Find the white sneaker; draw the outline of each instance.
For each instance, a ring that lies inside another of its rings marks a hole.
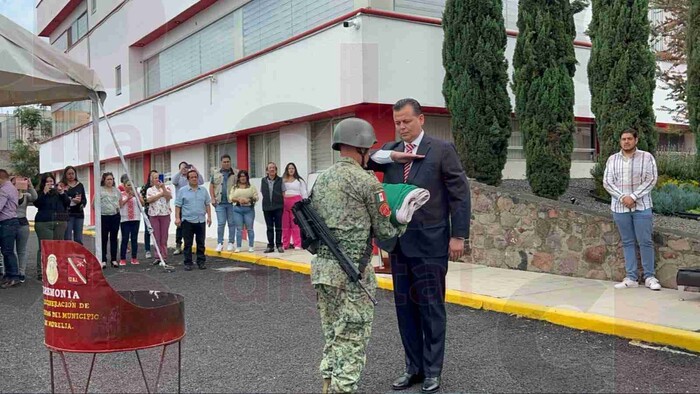
[[[216,252],[221,252],[223,249],[223,244],[221,243],[219,243],[216,248]]]
[[[648,277],[645,281],[645,286],[650,289],[653,290],[657,291],[661,289],[661,286],[657,278],[650,276],[652,277]]]
[[[227,251],[229,251],[229,252],[234,250],[234,245],[230,243],[229,243],[227,247]],[[238,251],[238,249],[235,250]]]
[[[152,255],[150,251],[146,251],[145,254],[146,259],[148,259],[152,258]]]
[[[101,261],[101,268],[107,268],[107,263],[103,261],[102,263]]]
[[[613,286],[617,289],[631,288],[635,288],[639,286],[638,282],[626,277],[623,281]]]
[[[234,251],[234,253],[240,253],[240,249],[238,248],[237,247]]]
[[[254,249],[253,247],[249,247],[248,252],[250,253],[254,253]]]

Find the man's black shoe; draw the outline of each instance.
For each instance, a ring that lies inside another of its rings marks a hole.
[[[278,247],[278,252],[280,253],[284,253],[284,251],[283,247],[279,246],[281,247]]]
[[[265,249],[264,253],[270,253],[274,252],[274,248],[273,247],[269,247]]]
[[[413,374],[405,373],[394,381],[392,385],[392,390],[403,390],[408,388],[417,383],[420,383],[424,378],[423,376],[418,374]]]
[[[200,264],[198,264],[198,268],[201,270],[207,269],[206,268],[206,267],[204,263]]]
[[[185,265],[185,271],[191,271],[193,270],[192,265]]]
[[[425,379],[422,384],[421,391],[423,393],[432,393],[438,390],[440,386],[440,377],[433,377],[429,378],[425,378]]]

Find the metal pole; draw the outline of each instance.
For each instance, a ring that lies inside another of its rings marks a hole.
[[[94,239],[95,245],[95,255],[100,262],[102,258],[101,241],[101,188],[100,184],[101,180],[100,152],[99,133],[99,98],[96,93],[91,94],[92,99],[93,141],[93,183],[94,187],[93,196],[93,206],[95,217],[94,229],[95,233]],[[111,262],[105,262],[108,264]]]

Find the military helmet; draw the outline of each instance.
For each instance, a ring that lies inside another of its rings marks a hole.
[[[335,127],[332,138],[332,150],[340,150],[340,144],[361,148],[369,148],[377,142],[374,130],[370,123],[360,118],[348,118],[339,122]]]

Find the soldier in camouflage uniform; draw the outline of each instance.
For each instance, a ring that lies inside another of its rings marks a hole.
[[[324,221],[343,250],[358,266],[361,259],[371,257],[371,236],[384,240],[402,234],[406,227],[396,228],[390,223],[390,211],[382,185],[373,174],[363,169],[369,159],[368,150],[376,141],[374,130],[368,122],[357,118],[350,118],[340,122],[334,131],[332,148],[341,152],[341,159],[317,178],[313,189],[312,206]],[[320,368],[324,381],[323,392],[355,392],[366,359],[365,350],[370,337],[375,306],[357,284],[351,283],[327,247],[322,245],[311,263],[311,279],[316,291],[325,342]],[[373,267],[370,261],[362,273],[362,283],[373,296],[376,292],[377,283]]]

